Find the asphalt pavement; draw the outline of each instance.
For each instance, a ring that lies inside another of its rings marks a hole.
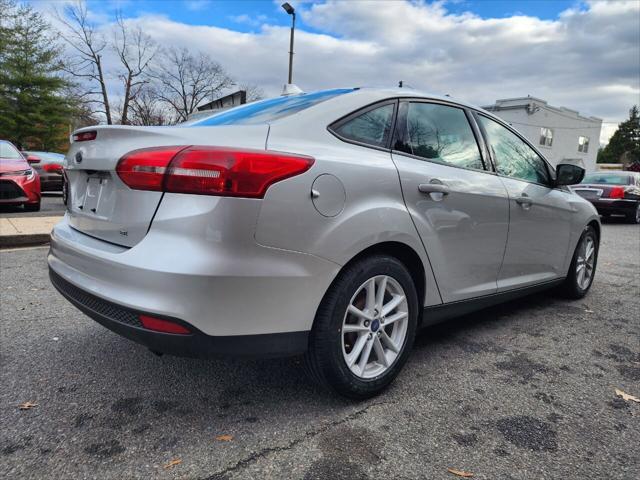
[[[275,360],[195,360],[155,355],[101,327],[75,309],[54,291],[47,278],[46,247],[0,251],[0,478],[113,479],[357,479],[455,479],[449,468],[473,474],[474,479],[637,479],[640,471],[640,404],[616,396],[615,388],[640,398],[640,227],[608,223],[604,228],[598,271],[590,294],[580,301],[567,301],[548,292],[496,307],[421,332],[403,373],[386,393],[366,402],[347,401],[313,386],[305,376],[298,358]],[[26,401],[37,405],[29,409],[18,409]]]
[[[25,212],[22,206],[0,206],[0,217],[14,218],[21,217],[42,217],[59,215],[62,216],[65,211],[65,207],[62,201],[62,192],[46,192],[42,194],[41,203],[41,209],[37,212]]]

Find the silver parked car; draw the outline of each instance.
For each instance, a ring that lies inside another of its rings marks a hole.
[[[71,303],[106,327],[155,351],[186,356],[305,354],[307,368],[316,380],[351,398],[365,398],[380,392],[395,378],[407,360],[417,328],[550,287],[560,287],[571,298],[583,297],[590,288],[595,272],[600,234],[599,218],[594,206],[564,186],[580,182],[585,171],[567,163],[554,170],[529,142],[495,116],[466,104],[405,89],[336,89],[270,99],[246,105],[175,127],[100,126],[77,130],[66,158],[69,194],[66,217],[53,229],[49,261],[51,282]]]

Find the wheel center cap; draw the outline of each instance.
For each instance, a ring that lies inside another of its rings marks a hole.
[[[376,332],[379,328],[380,327],[380,323],[378,319],[374,319],[371,324],[371,328],[372,332]]]

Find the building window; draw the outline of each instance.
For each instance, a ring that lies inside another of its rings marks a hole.
[[[553,130],[549,128],[543,127],[541,127],[540,136],[540,145],[544,146],[551,147],[553,142]]]
[[[589,152],[588,151],[589,143],[589,137],[581,136],[579,136],[578,143],[578,152],[585,153]]]

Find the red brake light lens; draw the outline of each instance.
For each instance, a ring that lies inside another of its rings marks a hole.
[[[87,131],[85,132],[77,133],[73,135],[73,141],[76,142],[95,140],[97,136],[97,131]]]
[[[141,190],[162,191],[164,175],[170,162],[179,151],[185,149],[185,146],[167,147],[149,148],[137,150],[130,152],[120,159],[115,170],[124,183],[128,185],[131,189]]]
[[[620,199],[624,198],[625,190],[625,188],[620,186],[616,186],[611,189],[609,193],[609,198],[615,198]]]
[[[139,315],[140,322],[141,322],[144,328],[155,331],[164,333],[179,334],[185,335],[192,332],[184,326],[180,324],[170,321],[149,316],[143,315]]]
[[[268,187],[277,182],[300,174],[308,170],[314,163],[314,158],[275,152],[252,150],[241,150],[226,148],[191,147],[180,152],[170,164],[167,174],[165,188],[169,192],[256,198],[263,198]]]
[[[62,165],[52,163],[50,164],[45,164],[42,169],[48,172],[55,172],[62,173],[63,168]]]
[[[312,157],[260,150],[245,150],[217,147],[193,146],[189,147],[163,147],[137,150],[129,153],[120,160],[116,169],[120,177],[130,188],[137,189],[206,195],[227,196],[250,198],[263,198],[269,186],[279,181],[304,173],[313,165],[314,161]]]

